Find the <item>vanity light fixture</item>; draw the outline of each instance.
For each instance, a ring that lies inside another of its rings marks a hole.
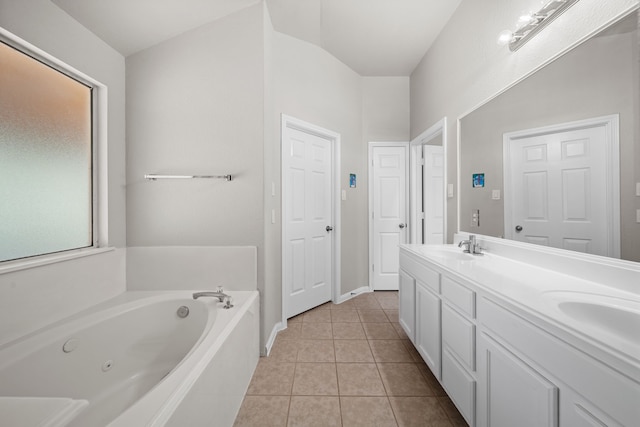
[[[563,13],[567,9],[579,0],[552,0],[547,3],[537,12],[524,15],[519,18],[518,29],[514,31],[506,30],[500,33],[498,39],[498,44],[503,45],[508,44],[511,51],[515,51],[552,21]]]

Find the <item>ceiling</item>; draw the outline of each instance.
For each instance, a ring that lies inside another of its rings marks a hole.
[[[309,42],[322,47],[362,76],[409,76],[462,0],[266,0],[275,30]],[[260,2],[259,0],[51,0],[57,5],[123,55],[127,56],[169,39],[189,30],[213,21]]]

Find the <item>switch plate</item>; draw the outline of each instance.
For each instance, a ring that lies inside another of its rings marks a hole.
[[[636,196],[639,196],[640,198],[640,182],[636,183]]]
[[[636,222],[639,223],[640,223],[640,209],[637,209],[636,212]]]
[[[454,188],[453,184],[447,184],[447,197],[449,198],[453,198],[454,196]]]
[[[492,200],[500,200],[501,196],[501,191],[499,190],[492,190]]]
[[[275,209],[272,209],[271,212],[271,223],[274,224],[275,224],[276,220],[276,214]]]
[[[472,209],[471,222],[471,227],[479,227],[480,222],[479,217],[480,219],[479,209],[474,209],[473,211]]]
[[[275,184],[276,183],[272,182],[271,187],[271,195],[273,198],[276,194]]]
[[[345,201],[347,198],[346,194],[346,190],[343,189],[341,193],[341,197],[342,201]]]

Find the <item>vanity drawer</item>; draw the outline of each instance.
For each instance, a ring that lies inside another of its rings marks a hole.
[[[475,325],[451,308],[447,302],[442,305],[442,335],[444,344],[456,355],[468,370],[475,371]]]
[[[400,267],[406,271],[418,281],[428,286],[433,291],[438,294],[440,293],[440,274],[434,270],[428,267],[421,262],[418,261],[409,256],[400,256]]]
[[[442,278],[442,296],[455,307],[472,318],[475,318],[475,292],[446,276]]]
[[[447,393],[467,422],[471,426],[475,425],[476,382],[472,376],[468,374],[464,368],[459,364],[448,350],[444,350],[442,356],[442,383]]]

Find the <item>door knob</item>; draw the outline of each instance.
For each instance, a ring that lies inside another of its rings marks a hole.
[[[519,225],[518,224],[515,228],[516,233],[517,232],[521,232],[523,229],[523,227]]]
[[[402,223],[400,225],[399,223],[399,228],[402,229],[404,229],[406,226],[406,224]]]
[[[333,227],[328,225],[327,225],[325,229],[326,229],[327,232],[329,232],[333,230]]]

